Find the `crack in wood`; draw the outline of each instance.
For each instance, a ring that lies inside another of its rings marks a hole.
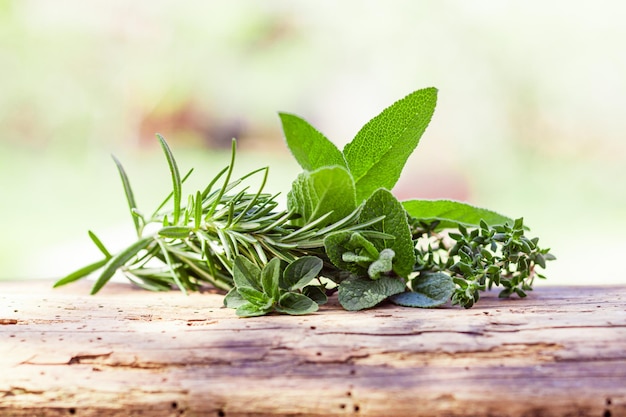
[[[11,386],[8,390],[4,390],[0,389],[0,397],[7,397],[23,395],[40,395],[45,392],[42,390],[35,390],[23,387],[17,386]]]
[[[97,362],[101,362],[101,360],[110,357],[113,352],[98,354],[79,354],[72,357],[67,363],[67,365],[84,364],[94,364]]]

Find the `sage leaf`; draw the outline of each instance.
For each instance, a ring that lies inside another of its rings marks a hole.
[[[300,315],[312,313],[318,310],[318,304],[313,301],[313,300],[302,294],[289,292],[282,295],[277,306],[274,307],[276,311],[292,315]]]
[[[293,220],[293,225],[302,226],[326,214],[331,213],[318,228],[339,221],[354,211],[356,207],[355,190],[354,182],[349,172],[342,166],[321,168],[312,172],[303,172],[295,180],[287,197],[289,209],[302,216],[298,219]]]
[[[281,284],[281,288],[290,291],[300,290],[308,284],[319,275],[323,266],[323,262],[320,258],[313,256],[304,256],[289,264],[284,271]]]
[[[401,203],[395,198],[391,192],[385,189],[379,189],[371,195],[365,203],[361,212],[359,220],[362,224],[369,220],[383,215],[385,216],[383,220],[371,226],[371,229],[377,231],[394,236],[396,239],[375,239],[373,242],[379,251],[388,248],[392,249],[395,254],[393,265],[393,271],[400,276],[406,278],[412,272],[416,259],[414,246],[406,212]]]
[[[413,92],[384,110],[365,125],[357,134],[353,140],[344,147],[343,154],[356,185],[357,203],[365,200],[378,188],[392,189],[396,183],[407,160],[418,144],[421,137],[433,115],[437,99],[437,88],[427,88]]]
[[[403,280],[398,278],[384,277],[378,280],[373,280],[363,277],[350,278],[342,282],[339,286],[338,295],[338,299],[340,303],[346,310],[353,311],[360,310],[373,307],[392,295],[400,293],[404,291],[406,286]]]
[[[372,243],[363,237],[359,232],[347,231],[340,231],[329,234],[325,237],[324,242],[325,251],[331,262],[339,269],[349,271],[359,275],[367,275],[367,267],[362,265],[359,261],[370,262],[377,258],[379,252]],[[374,251],[374,256],[370,255]],[[356,252],[360,252],[358,256]]]
[[[342,153],[334,144],[305,120],[295,115],[286,113],[279,113],[287,145],[297,161],[304,170],[311,171],[321,168],[335,165],[347,168],[347,166]]]
[[[395,253],[392,249],[387,249],[382,250],[379,255],[378,259],[371,263],[368,268],[368,274],[370,278],[374,280],[379,279],[383,275],[388,273],[392,271],[393,267],[393,263],[392,263]]]
[[[403,207],[411,217],[427,222],[440,221],[435,230],[450,228],[456,228],[460,225],[466,227],[479,227],[481,219],[490,225],[505,224],[513,224],[513,219],[490,210],[473,206],[469,204],[450,200],[410,200],[402,202]]]
[[[390,299],[393,303],[403,306],[410,307],[429,308],[439,306],[446,303],[451,297],[455,290],[455,285],[451,277],[444,273],[439,272],[433,273],[423,274],[412,281],[412,292],[405,292],[391,296]]]

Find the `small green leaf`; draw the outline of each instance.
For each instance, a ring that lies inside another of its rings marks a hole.
[[[476,207],[465,203],[448,200],[409,200],[403,202],[402,205],[411,217],[427,222],[436,221],[441,222],[437,225],[436,230],[448,228],[456,228],[460,226],[471,227],[479,227],[481,220],[490,225],[513,223],[512,219],[490,210]]]
[[[161,252],[170,272],[171,277],[175,283],[178,288],[186,295],[187,295],[186,287],[182,284],[181,278],[185,277],[186,275],[183,270],[179,270],[172,260],[170,255],[170,251],[167,245],[163,241],[159,239],[155,239],[157,243],[161,249]]]
[[[302,291],[303,294],[311,299],[319,305],[327,304],[328,298],[323,286],[317,286],[311,285],[303,288]]]
[[[109,258],[106,258],[101,260],[85,266],[79,269],[59,280],[53,285],[53,288],[59,287],[78,280],[96,271],[104,266],[108,262]]]
[[[195,197],[194,202],[194,227],[197,231],[201,226],[202,220],[202,196],[200,191],[198,190]]]
[[[378,257],[378,252],[372,243],[363,237],[359,232],[347,231],[339,231],[327,235],[324,239],[324,245],[326,253],[330,260],[337,268],[355,273],[361,275],[367,275],[367,268],[360,264],[358,260],[366,260],[370,261]],[[364,255],[357,255],[355,252],[359,249],[363,249]],[[366,255],[372,250],[375,252],[375,256]]]
[[[287,145],[297,161],[304,170],[311,171],[324,167],[334,166],[335,165],[347,168],[343,155],[335,145],[306,121],[295,115],[284,113],[279,113]]]
[[[392,249],[395,254],[393,265],[393,271],[402,277],[407,277],[412,272],[416,259],[414,246],[406,212],[400,202],[395,198],[391,192],[385,189],[379,189],[371,195],[365,203],[358,220],[362,223],[374,218],[384,215],[385,216],[383,220],[371,226],[372,230],[378,231],[386,234],[393,235],[396,239],[375,240],[373,243],[379,251],[388,248]]]
[[[224,306],[230,308],[234,308],[234,309],[238,308],[242,305],[246,304],[247,302],[239,293],[236,288],[232,288],[226,295],[223,300]]]
[[[289,264],[284,271],[281,284],[281,288],[286,290],[293,291],[301,289],[318,276],[323,266],[323,262],[320,258],[313,256],[304,256]]]
[[[275,306],[276,311],[292,315],[301,315],[313,313],[318,310],[318,304],[313,301],[313,300],[302,294],[289,292],[282,295],[277,306]]]
[[[344,147],[343,154],[356,183],[357,199],[358,203],[368,198],[378,188],[392,189],[397,181],[408,158],[417,146],[422,135],[430,121],[435,109],[437,98],[437,88],[427,88],[413,92],[384,110],[370,121],[361,129],[353,140]]]
[[[108,260],[108,262],[104,265],[104,269],[96,282],[92,288],[91,294],[93,295],[97,293],[110,279],[118,269],[135,256],[136,256],[138,252],[147,247],[154,239],[151,237],[147,237],[139,240],[124,250],[120,252]]]
[[[112,256],[101,241],[95,234],[94,232],[88,230],[88,234],[92,241],[105,256],[108,259],[112,257]]]
[[[251,287],[237,287],[237,291],[241,296],[243,298],[254,305],[263,310],[271,308],[274,302],[268,295],[263,292]]]
[[[444,273],[430,273],[421,275],[412,282],[413,292],[404,292],[393,296],[389,299],[396,304],[409,307],[429,308],[438,306],[446,303],[451,297],[455,290],[455,284],[450,276]]]
[[[368,268],[368,274],[370,278],[374,280],[378,279],[385,274],[387,274],[392,271],[393,267],[392,261],[396,253],[391,249],[386,248],[381,251],[379,255],[378,259],[371,263]]]
[[[192,228],[184,226],[168,226],[160,229],[158,232],[159,235],[166,238],[183,239],[188,238],[193,230]]]
[[[263,268],[261,274],[261,280],[263,291],[267,296],[273,300],[277,301],[280,297],[279,288],[279,282],[281,275],[281,260],[278,258],[272,258]]]
[[[180,218],[181,210],[182,186],[182,182],[177,164],[171,151],[164,138],[160,134],[156,134],[157,137],[165,154],[169,167],[172,179],[174,208],[173,211],[173,223],[177,224]]]
[[[261,269],[244,257],[240,255],[235,258],[233,265],[233,279],[236,287],[248,287],[253,288],[259,291],[262,291],[261,278]]]
[[[344,252],[341,256],[342,261],[346,262],[347,263],[354,263],[360,265],[365,263],[369,264],[376,260],[367,255],[363,256],[364,255],[359,255],[353,252]]]
[[[161,203],[153,213],[151,217],[151,218],[155,218],[160,210],[162,209],[173,196],[173,192],[170,192],[168,195]],[[182,178],[181,183],[183,183],[189,178],[193,171],[193,168],[188,171],[186,175]]]
[[[268,309],[262,309],[255,305],[251,303],[245,303],[237,308],[236,312],[237,316],[242,317],[248,317],[261,316],[267,314],[272,310]]]
[[[345,168],[337,166],[322,168],[312,172],[302,172],[292,184],[292,188],[288,194],[288,209],[302,216],[293,222],[296,226],[303,226],[326,214],[331,213],[318,228],[338,221],[355,211],[356,205],[354,183],[351,176]]]
[[[116,165],[121,178],[125,194],[131,215],[135,228],[138,238],[140,235],[141,227],[140,223],[139,218],[135,213],[137,207],[131,185],[127,175],[121,163],[116,157],[112,155],[112,157]]]
[[[339,285],[338,296],[339,303],[347,310],[352,311],[360,310],[373,307],[381,302],[390,296],[403,292],[406,286],[403,280],[398,278],[384,277],[378,280],[372,280],[368,278],[359,277],[345,280]]]

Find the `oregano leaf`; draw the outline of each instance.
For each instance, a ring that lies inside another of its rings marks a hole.
[[[356,209],[355,189],[354,182],[349,172],[343,167],[336,166],[321,168],[312,172],[303,172],[295,180],[287,197],[288,208],[302,217],[293,221],[295,225],[302,226],[328,213],[332,212],[320,227],[340,220],[350,214]]]
[[[232,288],[225,296],[223,301],[225,307],[232,308],[236,309],[242,305],[248,302],[238,293],[237,288]]]
[[[259,291],[262,291],[261,278],[261,269],[256,265],[241,255],[235,258],[233,265],[233,279],[236,287],[248,287],[253,288]]]
[[[268,309],[262,309],[254,304],[248,302],[244,304],[239,306],[236,311],[237,316],[242,317],[248,317],[261,316],[269,313],[271,311]]]
[[[319,305],[327,304],[328,299],[323,286],[318,286],[310,285],[302,288],[302,293],[309,298]]]
[[[289,292],[282,295],[277,306],[275,306],[276,311],[292,315],[300,315],[312,313],[318,310],[318,304],[308,297],[302,294]]]
[[[274,300],[278,300],[280,296],[279,289],[279,282],[282,270],[281,269],[281,260],[278,258],[272,258],[263,268],[261,272],[261,280],[263,291],[268,297]]]
[[[411,282],[413,291],[409,292],[404,292],[390,297],[390,300],[396,304],[403,306],[410,307],[429,308],[438,306],[446,303],[451,297],[455,290],[455,285],[451,277],[444,273],[439,272],[435,273],[422,274]]]
[[[396,183],[408,158],[417,146],[422,135],[431,120],[437,102],[437,88],[426,88],[414,92],[393,104],[371,120],[359,131],[353,140],[344,147],[343,154],[349,169],[355,180],[357,203],[365,200],[378,188],[392,189]]]
[[[507,223],[512,225],[514,220],[491,210],[473,206],[469,204],[450,200],[409,200],[401,203],[411,217],[428,222],[435,221],[440,222],[436,228],[438,230],[449,228],[458,228],[459,225],[466,227],[479,227],[481,220],[490,225],[502,224]]]
[[[304,170],[311,171],[321,168],[335,165],[347,168],[347,165],[341,152],[334,144],[305,120],[295,115],[286,113],[279,113],[286,141],[289,148],[296,160]]]
[[[273,301],[268,295],[263,292],[251,287],[237,287],[237,291],[245,300],[261,309],[269,309],[273,306]]]
[[[318,276],[323,266],[323,260],[314,256],[303,256],[291,263],[286,267],[282,277],[281,286],[282,289],[290,291],[300,290]]]
[[[340,303],[346,310],[353,311],[360,310],[373,307],[381,302],[390,296],[403,292],[406,287],[404,282],[401,278],[384,277],[378,280],[373,280],[363,277],[345,279],[339,286],[338,295],[338,299]]]

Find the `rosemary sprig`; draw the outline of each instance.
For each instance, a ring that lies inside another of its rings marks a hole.
[[[157,134],[170,168],[173,189],[150,217],[145,218],[137,208],[130,182],[120,161],[114,157],[114,161],[120,174],[129,209],[138,237],[137,241],[113,257],[98,237],[90,231],[90,237],[105,256],[103,260],[94,263],[71,274],[56,283],[56,287],[78,280],[102,268],[91,293],[96,294],[118,270],[137,286],[152,290],[167,290],[175,286],[184,292],[197,290],[206,284],[229,291],[233,286],[233,267],[236,257],[241,256],[261,269],[274,257],[290,263],[303,256],[312,255],[323,256],[323,238],[326,234],[341,230],[355,230],[369,225],[356,223],[357,212],[321,229],[317,227],[328,216],[323,216],[301,227],[292,226],[289,222],[296,215],[290,211],[277,209],[277,195],[263,193],[269,168],[257,169],[231,182],[237,144],[233,140],[230,165],[216,175],[204,190],[190,194],[186,206],[181,205],[182,185],[191,172],[181,179],[175,158],[164,138]],[[264,176],[257,192],[250,192],[246,181],[259,173]],[[158,226],[156,232],[146,235],[145,230],[154,230],[154,225]],[[225,174],[222,186],[213,188]],[[164,209],[169,201],[174,203],[170,210]]]

